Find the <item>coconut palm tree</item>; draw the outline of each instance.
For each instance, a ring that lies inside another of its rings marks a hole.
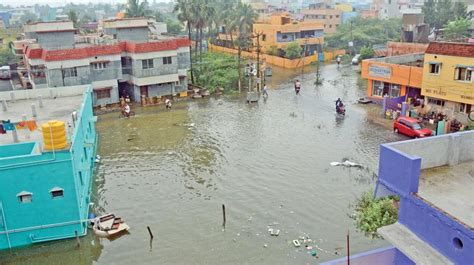
[[[241,56],[242,48],[249,46],[251,42],[252,32],[252,27],[258,16],[258,15],[249,4],[243,3],[240,0],[237,5],[237,9],[236,9],[234,18],[232,22],[232,28],[235,28],[238,34],[237,44],[238,48],[238,67],[239,77],[238,86],[240,92],[241,90],[241,81],[242,77],[241,68]]]
[[[140,4],[140,0],[128,0],[127,4],[126,5],[126,11],[125,13],[126,17],[145,17],[151,15],[152,12],[149,8],[147,0],[143,0]]]
[[[177,13],[177,17],[181,22],[186,24],[188,35],[189,40],[191,40],[192,35],[191,37],[194,16],[193,15],[191,6],[192,2],[192,0],[177,0],[173,11],[175,13]],[[189,47],[190,53],[190,66],[191,82],[194,83],[193,67],[192,48],[191,43]]]

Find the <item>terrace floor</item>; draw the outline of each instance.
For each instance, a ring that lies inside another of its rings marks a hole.
[[[3,109],[0,105],[0,120],[11,120],[12,123],[22,121],[22,115],[26,114],[27,120],[33,120],[31,104],[36,104],[37,117],[35,118],[38,129],[31,132],[28,130],[17,130],[19,142],[29,142],[33,141],[42,143],[42,139],[41,124],[42,124],[50,120],[59,120],[65,122],[67,128],[68,123],[72,122],[72,112],[80,110],[83,100],[83,95],[76,96],[51,98],[43,98],[43,107],[39,108],[39,103],[37,99],[20,100],[10,101],[6,102],[8,107],[7,111],[3,111]],[[13,138],[12,131],[7,131],[7,134],[0,134],[0,145],[9,144],[13,144]],[[66,127],[68,135],[72,134],[72,131],[68,131]]]
[[[474,161],[469,161],[453,167],[446,166],[422,170],[420,178],[419,189],[418,193],[420,196],[451,215],[455,217],[468,226],[474,229],[474,201],[472,200],[474,188]]]

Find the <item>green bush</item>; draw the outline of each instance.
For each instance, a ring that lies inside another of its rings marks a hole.
[[[202,54],[202,61],[197,60],[193,66],[197,85],[204,87],[212,93],[216,90],[217,87],[221,87],[225,90],[231,90],[236,88],[238,80],[237,57],[228,54],[208,52]]]
[[[278,54],[278,47],[275,45],[271,45],[267,50],[267,54],[274,56],[277,56]]]
[[[398,205],[399,197],[388,197],[377,199],[373,199],[373,192],[369,191],[362,194],[361,198],[357,200],[356,208],[356,212],[354,218],[356,222],[356,225],[359,230],[364,232],[367,236],[376,237],[380,237],[377,233],[378,228],[392,224],[396,222],[398,217]]]
[[[300,45],[296,42],[292,42],[287,45],[284,50],[285,50],[285,57],[289,59],[295,59],[300,57],[303,50],[302,49]]]
[[[369,59],[374,57],[375,56],[375,52],[373,48],[371,46],[367,45],[368,46],[363,46],[360,51],[360,60]]]

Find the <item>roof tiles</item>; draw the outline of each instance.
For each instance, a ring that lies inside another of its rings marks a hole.
[[[134,53],[144,53],[169,50],[175,50],[181,47],[185,47],[190,45],[189,39],[185,38],[175,39],[156,42],[135,43],[129,42],[123,42],[113,45],[93,46],[81,48],[56,50],[51,50],[49,51],[39,48],[32,49],[26,46],[26,58],[31,59],[42,59],[45,61],[54,61],[75,60],[88,58],[103,55],[112,55],[119,54],[123,52]]]
[[[474,44],[470,43],[461,43],[441,42],[431,42],[428,47],[426,51],[426,53],[431,54],[444,55],[462,57],[470,57],[474,58]]]

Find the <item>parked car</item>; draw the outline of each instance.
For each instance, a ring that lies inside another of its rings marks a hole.
[[[1,67],[0,68],[0,79],[10,79],[11,77],[10,67],[8,66],[3,66]]]
[[[432,131],[428,128],[424,128],[422,124],[416,119],[408,117],[398,117],[395,121],[393,126],[394,132],[399,133],[415,138],[420,138],[427,137],[432,135]]]
[[[358,65],[360,60],[360,56],[361,56],[360,54],[356,54],[353,58],[352,61],[352,65]]]

